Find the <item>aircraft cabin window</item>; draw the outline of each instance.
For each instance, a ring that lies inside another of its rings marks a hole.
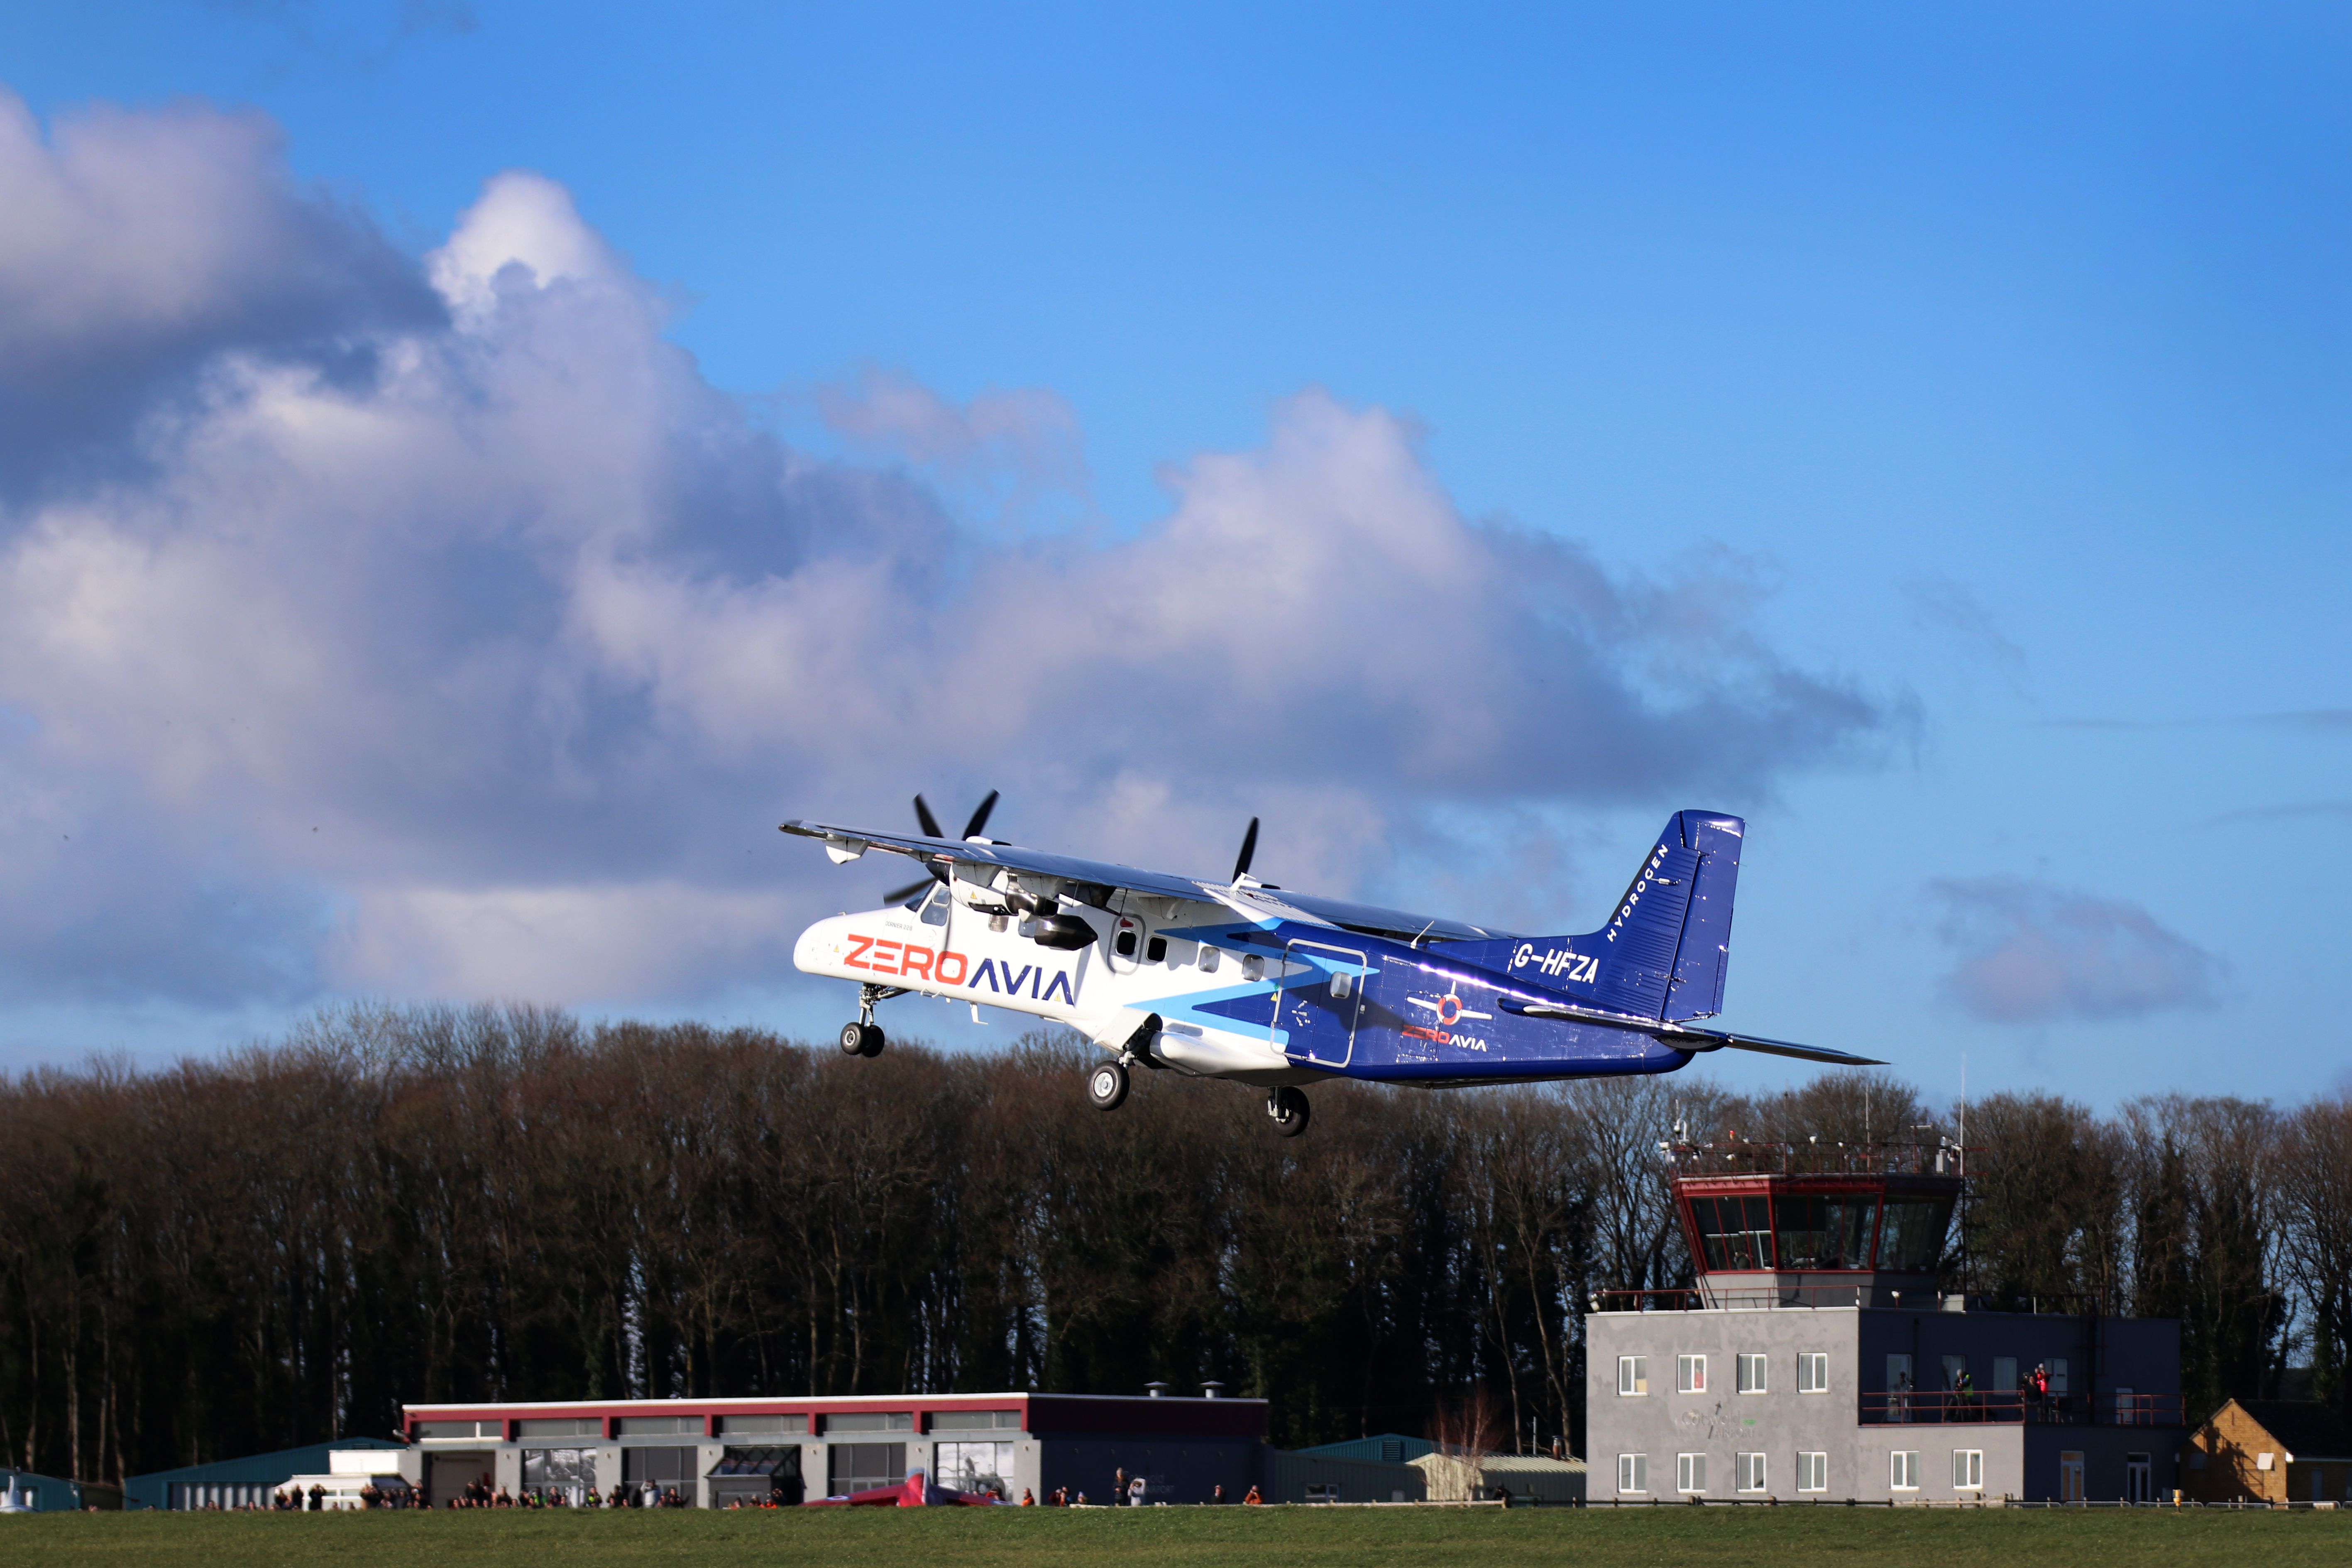
[[[1247,979],[1253,982],[1262,979],[1265,967],[1265,959],[1260,955],[1252,954],[1245,957],[1244,961],[1244,973]]]
[[[1131,958],[1135,955],[1137,949],[1137,933],[1133,928],[1122,926],[1116,936],[1115,950],[1118,956]]]
[[[1333,973],[1330,983],[1330,994],[1336,999],[1346,999],[1350,994],[1353,975],[1346,972],[1342,971]]]
[[[1168,951],[1168,942],[1166,937],[1160,935],[1154,935],[1149,939],[1146,950],[1146,961],[1156,964],[1166,961]]]
[[[1220,951],[1213,947],[1203,946],[1200,949],[1198,961],[1200,969],[1204,973],[1215,973],[1220,966],[1221,955]]]

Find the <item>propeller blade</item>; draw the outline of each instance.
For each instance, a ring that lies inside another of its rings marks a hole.
[[[965,826],[962,836],[967,840],[982,835],[989,817],[999,799],[999,791],[992,790],[974,810]]]
[[[1259,819],[1254,816],[1248,824],[1235,865],[1232,880],[1237,884],[1249,871],[1256,846],[1259,828]]]
[[[914,798],[913,805],[918,823],[924,836],[934,838],[944,837],[936,818],[919,793]]]
[[[916,893],[925,890],[933,885],[935,879],[928,877],[920,880],[883,894],[883,902],[887,905],[899,904],[912,898]]]

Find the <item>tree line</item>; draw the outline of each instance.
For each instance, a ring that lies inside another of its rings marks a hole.
[[[402,1402],[1004,1390],[1139,1393],[1150,1381],[1268,1398],[1273,1441],[1286,1446],[1491,1418],[1490,1444],[1582,1443],[1583,1306],[1601,1288],[1685,1285],[1690,1273],[1658,1152],[1679,1121],[1695,1139],[1936,1142],[1962,1134],[1956,1117],[1890,1075],[1833,1072],[1769,1099],[1743,1098],[1695,1075],[1450,1092],[1325,1084],[1307,1138],[1271,1137],[1256,1094],[1168,1072],[1142,1074],[1123,1110],[1098,1113],[1078,1089],[1089,1047],[1045,1034],[983,1056],[897,1044],[870,1062],[750,1030],[582,1023],[531,1008],[369,1007],[322,1014],[278,1043],[148,1072],[109,1062],[0,1079],[0,1451],[28,1468],[94,1479],[394,1428]],[[2189,1414],[2280,1388],[2293,1359],[2320,1396],[2344,1403],[2352,1309],[2352,1100],[2339,1094],[2286,1110],[2241,1100],[2136,1099],[2105,1118],[2057,1097],[2000,1094],[1965,1108],[1974,1181],[1947,1269],[1950,1286],[1995,1300],[2095,1298],[2110,1310],[2181,1319]]]

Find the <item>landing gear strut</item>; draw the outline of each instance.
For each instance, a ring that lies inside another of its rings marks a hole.
[[[1308,1123],[1310,1112],[1308,1101],[1302,1090],[1293,1086],[1283,1086],[1271,1090],[1266,1102],[1266,1111],[1277,1133],[1287,1138],[1295,1138],[1304,1133]]]
[[[1116,1060],[1099,1062],[1088,1070],[1087,1080],[1087,1089],[1089,1100],[1097,1109],[1108,1111],[1118,1108],[1127,1096],[1129,1084],[1129,1073],[1123,1063]]]
[[[874,1022],[874,1011],[877,1002],[903,994],[902,988],[877,986],[871,984],[861,985],[859,998],[860,1011],[858,1019],[844,1026],[839,1037],[840,1048],[847,1055],[870,1058],[880,1055],[887,1042],[884,1033]]]

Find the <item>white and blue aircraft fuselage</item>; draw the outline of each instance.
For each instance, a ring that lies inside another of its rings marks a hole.
[[[1255,822],[1230,882],[1202,880],[1041,853],[981,837],[990,797],[964,839],[944,838],[919,800],[925,834],[900,836],[794,821],[782,830],[819,839],[836,863],[878,849],[916,858],[932,879],[901,904],[820,921],[801,934],[793,954],[798,969],[860,984],[860,1017],[841,1031],[844,1050],[870,1057],[884,1046],[872,1016],[877,1001],[911,992],[1030,1015],[1078,1030],[1108,1053],[1087,1074],[1088,1095],[1106,1110],[1121,1103],[1132,1064],[1265,1088],[1273,1122],[1286,1135],[1304,1131],[1308,1109],[1301,1086],[1334,1077],[1425,1086],[1461,1086],[1673,1071],[1702,1053],[1729,1047],[1842,1065],[1878,1065],[1865,1058],[1696,1026],[1720,1010],[1743,825],[1738,817],[1689,810],[1675,815],[1600,930],[1574,936],[1531,937],[1288,891],[1248,875]]]

